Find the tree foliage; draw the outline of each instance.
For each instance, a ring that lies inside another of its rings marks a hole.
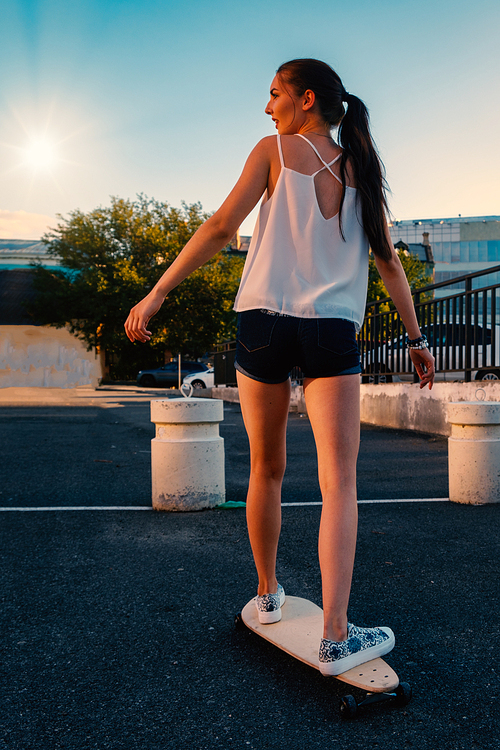
[[[225,253],[218,254],[171,292],[150,325],[153,335],[149,345],[131,344],[125,336],[123,325],[131,307],[143,298],[173,261],[196,230],[208,218],[199,203],[176,208],[141,195],[134,201],[112,198],[110,207],[100,207],[87,213],[75,209],[67,218],[59,217],[59,225],[43,237],[49,254],[60,259],[63,271],[37,266],[35,273],[36,300],[29,310],[39,323],[61,327],[66,326],[89,347],[98,347],[106,352],[112,378],[135,378],[138,367],[162,364],[165,350],[191,357],[200,357],[218,342],[235,336],[235,315],[232,308],[242,270],[243,260]]]
[[[412,254],[398,249],[397,252],[408,280],[409,285],[412,290],[418,289],[433,283],[432,277],[426,274],[426,264],[421,261],[416,254]],[[389,297],[389,294],[377,270],[374,256],[370,252],[367,303],[378,301]],[[380,312],[385,312],[391,309],[395,309],[393,302],[390,299],[388,303],[383,303],[380,307]]]

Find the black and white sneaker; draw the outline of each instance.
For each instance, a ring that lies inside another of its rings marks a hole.
[[[375,658],[380,657],[388,653],[395,647],[395,637],[393,632],[389,627],[366,628],[360,628],[348,622],[348,640],[338,642],[322,638],[319,651],[319,670],[325,676],[333,676],[338,675]]]
[[[280,621],[282,616],[281,609],[285,602],[285,593],[283,587],[278,583],[278,589],[276,594],[266,594],[262,596],[256,596],[256,606],[258,613],[259,622],[263,624],[270,624]]]

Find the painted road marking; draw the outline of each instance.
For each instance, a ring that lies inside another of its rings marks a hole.
[[[11,507],[13,508],[4,507],[0,508],[0,512],[16,511],[21,512],[46,511],[96,511],[110,510],[119,511],[149,511],[153,510],[151,506],[59,506],[43,506],[39,507]]]
[[[36,507],[0,507],[0,512],[6,512],[65,511],[153,511],[152,506],[42,506]],[[446,502],[449,502],[449,498],[416,498],[414,499],[377,499],[359,500],[357,504],[377,504],[400,503]],[[282,507],[295,507],[322,506],[322,501],[312,502],[282,503]]]
[[[434,502],[449,502],[449,498],[417,498],[413,499],[366,499],[358,500],[358,504],[375,504],[398,503],[411,503]],[[303,506],[313,505],[317,506],[321,506],[323,502],[319,501],[318,502],[288,503],[282,503],[282,507]]]

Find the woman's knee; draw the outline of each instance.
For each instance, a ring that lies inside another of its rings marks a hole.
[[[331,495],[346,494],[356,493],[356,464],[352,466],[343,465],[341,466],[330,465],[319,469],[319,481],[320,487],[323,497]]]
[[[252,458],[251,465],[251,478],[263,480],[267,481],[282,482],[286,466],[286,460],[274,458]]]

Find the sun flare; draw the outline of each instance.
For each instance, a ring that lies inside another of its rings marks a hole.
[[[32,140],[24,150],[25,152],[25,164],[37,170],[49,169],[54,166],[57,160],[56,150],[53,144],[46,140],[42,139]]]

